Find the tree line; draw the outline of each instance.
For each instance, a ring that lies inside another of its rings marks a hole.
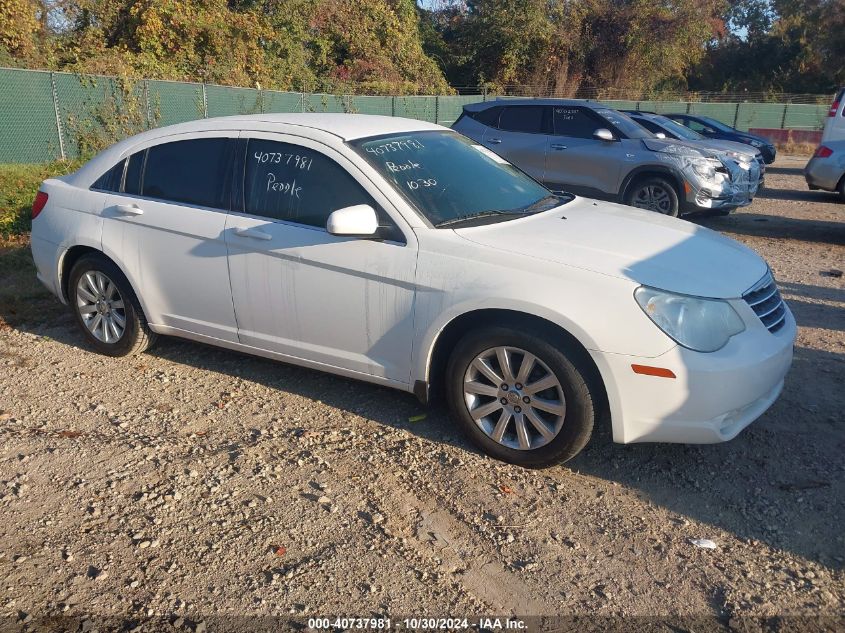
[[[383,94],[448,93],[452,87],[486,87],[493,91],[579,96],[624,91],[634,96],[677,91],[831,92],[845,81],[845,0],[424,0],[418,4],[412,0],[0,0],[0,65],[294,90]]]

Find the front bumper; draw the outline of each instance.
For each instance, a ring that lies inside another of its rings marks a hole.
[[[767,410],[777,398],[783,388],[785,377],[791,365],[796,328],[794,319],[788,308],[784,325],[774,333],[768,331],[753,313],[744,315],[747,325],[746,331],[732,338],[722,350],[710,353],[700,353],[678,346],[656,358],[643,358],[594,352],[593,357],[604,379],[612,416],[614,441],[622,443],[642,442],[715,443],[730,440]],[[632,369],[633,363],[670,369],[675,375],[675,379],[636,374]]]
[[[716,209],[733,209],[750,205],[761,185],[762,180],[758,163],[755,161],[743,167],[733,162],[729,165],[730,173],[730,179],[719,184],[703,183],[697,185],[686,183],[685,192],[684,211],[690,211]]]

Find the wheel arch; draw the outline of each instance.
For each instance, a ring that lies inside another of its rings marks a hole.
[[[123,274],[127,281],[133,294],[140,304],[145,315],[148,315],[147,308],[137,290],[136,285],[127,273],[125,268],[117,261],[98,248],[85,245],[74,245],[66,250],[61,259],[59,265],[59,287],[62,295],[61,299],[67,303],[70,303],[69,291],[68,285],[70,273],[74,265],[83,257],[89,254],[95,254],[104,258],[113,264]]]
[[[680,203],[682,204],[685,197],[684,190],[684,180],[682,176],[670,167],[662,165],[644,165],[634,169],[626,175],[621,187],[619,197],[623,203],[631,186],[635,183],[645,178],[652,177],[658,177],[667,179],[674,187]]]
[[[460,338],[473,329],[489,326],[509,326],[539,333],[551,340],[557,341],[569,351],[575,353],[588,369],[590,386],[596,389],[600,400],[598,410],[600,420],[608,410],[606,387],[601,373],[588,349],[575,335],[559,324],[540,316],[512,309],[490,308],[482,308],[463,313],[451,319],[438,333],[430,347],[426,365],[426,372],[423,380],[418,380],[414,387],[414,394],[424,402],[429,399],[430,394],[439,394],[443,392],[446,366],[452,351]]]
[[[67,249],[62,256],[59,265],[59,285],[61,293],[61,299],[66,302],[70,301],[68,290],[68,284],[71,270],[76,263],[84,256],[91,253],[95,253],[105,256],[100,250],[91,246],[83,245],[76,245]]]

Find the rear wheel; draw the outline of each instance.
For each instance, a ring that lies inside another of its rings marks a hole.
[[[109,356],[122,356],[138,354],[150,347],[157,337],[149,328],[141,307],[128,281],[116,265],[103,255],[93,254],[82,257],[72,268],[68,283],[68,297],[78,323],[87,340],[98,351]]]
[[[839,183],[838,190],[839,195],[842,202],[845,202],[845,176],[843,176]]]
[[[466,335],[457,345],[447,366],[447,398],[453,416],[476,445],[484,451],[499,459],[522,466],[541,467],[567,461],[581,451],[591,436],[596,411],[594,393],[589,384],[589,369],[578,353],[560,348],[532,335],[502,327],[491,327]]]
[[[631,206],[675,217],[679,216],[679,201],[677,192],[670,182],[663,178],[657,177],[646,177],[636,181],[629,186],[624,199],[625,203]]]

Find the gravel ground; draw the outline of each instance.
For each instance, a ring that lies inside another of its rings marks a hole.
[[[239,621],[254,629],[260,617],[358,616],[543,615],[633,617],[699,617],[702,629],[736,627],[748,617],[845,615],[845,461],[845,292],[842,279],[822,274],[845,266],[845,207],[833,195],[807,190],[799,171],[806,159],[784,158],[769,170],[766,188],[751,206],[729,217],[694,220],[751,245],[769,261],[800,326],[794,365],[781,400],[734,441],[716,446],[613,445],[607,429],[600,430],[584,453],[566,465],[535,472],[497,462],[478,454],[454,429],[442,408],[423,409],[410,395],[174,339],[164,339],[147,355],[116,360],[91,353],[65,312],[0,327],[0,615],[24,629],[72,617],[106,618],[128,628],[150,616],[176,628],[211,629]],[[712,539],[716,549],[697,548],[691,539]]]

